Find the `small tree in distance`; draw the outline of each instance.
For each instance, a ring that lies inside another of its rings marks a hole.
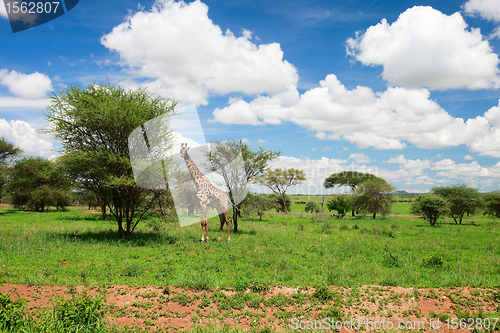
[[[386,215],[391,211],[391,194],[389,193],[396,189],[393,185],[389,184],[382,178],[374,177],[376,178],[370,178],[361,183],[356,189],[355,194],[358,195],[355,202],[362,210],[372,213],[373,219],[375,219],[377,214]]]
[[[276,209],[276,212],[283,212],[285,211],[285,207],[283,203],[283,201],[280,197],[280,196],[275,193],[272,193],[267,196],[270,198],[274,208]],[[292,207],[293,203],[288,195],[285,194],[285,201],[287,209],[287,211],[292,211]]]
[[[433,193],[441,196],[449,203],[450,213],[456,224],[462,224],[462,219],[465,214],[472,214],[485,204],[484,203],[478,189],[471,188],[464,184],[455,185],[446,187],[435,187],[431,189]]]
[[[496,193],[488,193],[483,196],[483,198],[485,202],[485,206],[486,208],[483,214],[498,217],[500,218],[500,194]]]
[[[304,171],[296,169],[288,169],[282,170],[278,168],[273,170],[271,169],[267,169],[264,174],[256,178],[257,183],[265,186],[271,189],[274,193],[278,194],[282,201],[284,205],[285,210],[285,214],[287,214],[286,200],[285,197],[286,192],[290,186],[296,185],[306,180]]]
[[[305,207],[305,211],[313,213],[315,211],[319,211],[318,204],[314,201],[308,201]]]
[[[325,179],[323,186],[328,189],[329,188],[333,188],[336,186],[340,187],[343,186],[349,186],[353,193],[360,185],[360,184],[369,179],[378,178],[372,174],[353,171],[346,171],[348,170],[342,172],[330,175],[329,177]],[[353,202],[352,207],[352,216],[355,216],[356,206],[356,202]]]
[[[448,214],[449,208],[447,202],[440,196],[433,194],[428,194],[426,195],[418,196],[414,202],[411,207],[411,214],[416,215],[420,215],[425,219],[429,221],[431,226],[435,226],[439,217]]]
[[[70,204],[70,195],[71,197],[70,185],[64,173],[58,164],[40,157],[31,157],[19,160],[11,170],[11,177],[9,185],[9,189],[12,199],[12,204],[16,207],[22,207],[31,210],[44,212],[46,207],[50,206],[54,206],[58,209],[63,209]]]
[[[348,200],[345,199],[344,196],[339,196],[327,202],[327,207],[329,211],[337,211],[337,218],[343,218],[346,214],[351,208],[351,205]]]
[[[255,212],[259,216],[259,220],[262,221],[262,217],[264,216],[266,211],[274,207],[275,203],[273,202],[272,198],[266,195],[249,193],[243,202],[244,212],[251,213]]]

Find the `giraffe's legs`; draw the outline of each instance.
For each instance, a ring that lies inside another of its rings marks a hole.
[[[230,233],[230,221],[228,215],[227,207],[222,206],[222,208],[217,208],[217,211],[219,215],[221,226],[220,224],[220,228],[218,242],[221,240],[223,228],[225,223],[227,225],[228,237],[228,242],[231,242]]]
[[[209,221],[205,220],[205,224],[206,236],[206,241],[209,242],[209,237],[208,226],[208,222]]]
[[[220,242],[223,228],[225,221],[223,217],[223,214],[219,213],[219,217],[221,225],[220,224],[220,229],[219,236],[217,241]]]
[[[228,238],[228,243],[232,242],[231,241],[230,232],[230,220],[228,216],[228,214],[226,211],[225,215],[227,228]]]
[[[207,226],[208,224],[206,217],[206,205],[202,205],[201,208],[201,217],[202,221],[201,222],[202,234],[201,243],[203,243],[205,241],[204,236],[206,230],[207,242],[209,241],[208,228]]]

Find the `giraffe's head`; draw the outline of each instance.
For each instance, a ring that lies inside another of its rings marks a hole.
[[[188,151],[189,147],[187,147],[187,143],[183,144],[181,142],[181,146],[180,153],[182,158],[186,158],[185,157],[187,153],[187,149]]]

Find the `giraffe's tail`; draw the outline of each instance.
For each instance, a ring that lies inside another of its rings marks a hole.
[[[234,208],[239,211],[241,211],[237,208],[239,207],[236,207],[229,199],[229,201]]]

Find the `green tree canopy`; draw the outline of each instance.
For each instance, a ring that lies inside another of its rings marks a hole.
[[[377,214],[386,215],[391,211],[391,194],[389,193],[396,189],[393,185],[389,184],[382,178],[375,177],[367,179],[356,188],[355,193],[358,196],[355,201],[357,206],[364,211],[372,213],[374,220]]]
[[[346,170],[342,172],[333,174],[326,178],[323,185],[326,189],[336,187],[347,186],[351,188],[353,193],[357,187],[365,181],[369,179],[378,178],[372,174]],[[352,206],[352,216],[355,216],[356,206],[356,202],[353,202],[351,206]]]
[[[50,125],[45,131],[54,135],[62,144],[62,153],[61,160],[73,181],[83,188],[93,192],[108,205],[117,222],[119,238],[124,236],[128,239],[144,215],[164,192],[145,189],[138,187],[134,179],[130,160],[128,138],[132,131],[147,121],[161,115],[173,116],[176,102],[154,96],[144,90],[126,90],[118,85],[109,83],[105,84],[91,84],[84,89],[72,86],[57,94],[53,93],[52,100],[45,114]],[[167,131],[159,134],[165,142],[169,142],[171,133]]]
[[[448,214],[449,210],[449,206],[445,199],[440,196],[433,194],[427,194],[416,197],[418,198],[412,203],[411,209],[411,214],[416,215],[420,215],[425,219],[429,221],[431,226],[435,226],[439,217]]]
[[[285,197],[286,192],[290,186],[296,185],[306,180],[304,171],[296,169],[287,169],[283,170],[278,168],[273,170],[271,169],[267,169],[264,174],[256,177],[256,182],[269,188],[280,197],[283,202],[285,209],[285,214],[287,214],[286,200]]]
[[[14,145],[13,143],[9,142],[6,138],[2,137],[0,137],[0,163],[3,164],[8,162],[14,158],[22,154],[22,150]]]
[[[313,213],[315,211],[319,211],[318,204],[316,201],[310,201],[306,203],[305,210],[307,212],[309,212]]]
[[[292,211],[293,202],[292,201],[289,196],[285,194],[285,203],[284,205],[283,201],[279,195],[275,193],[272,193],[268,195],[268,196],[273,204],[272,208],[276,208],[276,212],[283,212],[285,211],[285,207],[286,205],[287,211]]]
[[[431,189],[433,193],[441,196],[449,203],[450,211],[450,215],[454,220],[456,224],[460,223],[461,225],[463,216],[467,213],[472,214],[484,205],[484,203],[478,189],[471,188],[464,184],[459,184],[446,187],[435,187]]]
[[[247,186],[256,177],[264,172],[268,162],[274,159],[280,155],[281,151],[264,150],[261,146],[258,150],[251,149],[248,144],[239,139],[235,140],[231,139],[223,143],[219,140],[214,138],[211,142],[215,144],[215,149],[209,152],[208,156],[209,162],[208,169],[221,175],[229,191],[231,200],[234,205],[239,208],[242,203],[240,197],[246,192]],[[238,211],[233,209],[233,218],[234,232],[238,231]],[[243,160],[235,163],[231,163],[239,158],[240,151]],[[242,163],[243,168],[239,167]],[[238,204],[234,201],[239,200]]]
[[[496,193],[489,193],[483,195],[483,199],[485,202],[485,208],[484,215],[488,215],[498,217],[500,217],[500,194]]]
[[[346,196],[338,196],[327,202],[327,207],[329,211],[337,211],[337,216],[339,219],[344,217],[349,209],[350,211],[351,209],[351,200],[347,199]]]
[[[270,209],[275,207],[275,204],[270,196],[265,195],[261,194],[256,194],[248,193],[247,197],[244,201],[242,206],[244,207],[243,209],[247,214],[255,213],[259,216],[259,220],[262,221],[262,217],[265,215],[266,211]]]
[[[8,179],[8,173],[9,169],[8,165],[18,156],[22,154],[22,150],[14,145],[14,144],[10,142],[5,138],[1,136],[0,141],[0,203],[3,197],[4,191],[6,187]]]
[[[30,210],[39,211],[43,212],[47,206],[54,206],[58,209],[63,209],[70,204],[71,191],[69,182],[60,166],[54,162],[45,159],[41,157],[31,157],[22,159],[15,164],[11,171],[11,178],[9,184],[9,189],[12,199],[12,204],[16,207],[23,207]]]

